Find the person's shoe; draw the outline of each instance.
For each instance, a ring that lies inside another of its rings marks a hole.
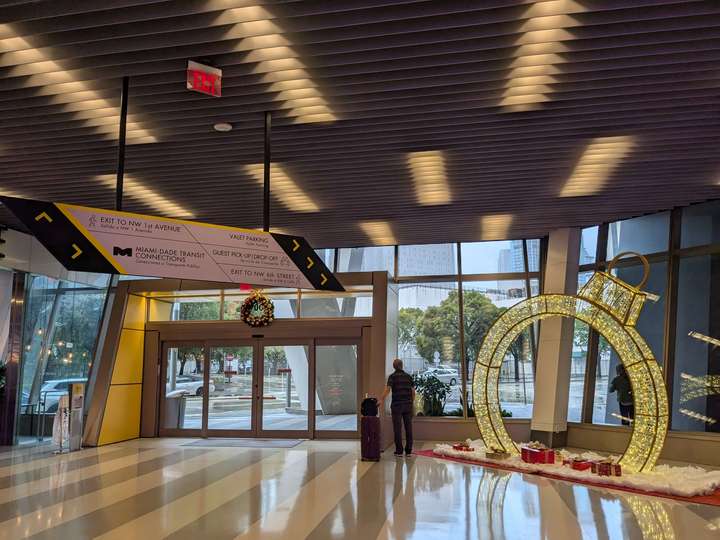
[[[396,452],[393,454],[397,457],[403,457],[404,454],[401,452]]]
[[[412,451],[406,451],[405,453],[405,457],[411,457],[413,455]]]

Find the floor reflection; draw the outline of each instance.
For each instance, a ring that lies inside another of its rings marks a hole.
[[[176,540],[204,538],[236,538],[246,540],[300,539],[387,540],[492,540],[496,539],[699,540],[720,539],[720,507],[687,503],[559,481],[548,478],[423,457],[398,458],[385,454],[379,463],[361,462],[356,441],[308,441],[292,449],[181,448],[178,441],[142,440],[57,458],[12,449],[0,471],[6,488],[1,490],[0,538],[18,538],[28,534],[38,538],[172,538]]]
[[[537,476],[418,458],[415,464],[391,463],[384,467],[394,467],[391,482],[396,500],[377,538],[398,540],[450,538],[455,539],[557,539],[566,540],[579,539],[618,540],[630,538],[646,540],[715,539],[719,537],[714,524],[720,522],[720,508],[686,503],[558,481]],[[359,498],[360,507],[368,503]]]

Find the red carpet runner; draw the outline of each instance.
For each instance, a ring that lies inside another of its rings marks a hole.
[[[577,479],[558,476],[551,473],[539,472],[532,472],[520,469],[511,466],[498,464],[494,462],[482,462],[434,454],[432,450],[415,451],[416,455],[427,457],[497,469],[505,470],[527,474],[533,474],[544,477],[569,482],[600,487],[611,490],[615,490],[650,496],[658,497],[694,503],[716,506],[720,506],[720,489],[716,490],[712,495],[705,495],[688,497],[656,492],[645,491],[629,487],[620,486],[613,484],[603,483],[600,476],[597,481],[582,481]]]

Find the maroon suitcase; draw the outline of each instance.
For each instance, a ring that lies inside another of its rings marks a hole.
[[[363,461],[380,461],[381,445],[380,418],[376,416],[363,416],[361,419],[361,457]]]

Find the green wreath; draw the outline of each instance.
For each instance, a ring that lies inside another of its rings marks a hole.
[[[274,319],[274,303],[260,291],[254,291],[248,298],[244,300],[239,309],[241,320],[252,327],[261,327],[270,325]]]

